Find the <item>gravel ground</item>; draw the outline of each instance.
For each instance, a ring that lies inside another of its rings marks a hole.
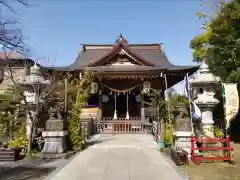
[[[232,165],[226,162],[208,163],[201,163],[200,165],[196,165],[192,164],[186,167],[185,168],[185,169],[190,180],[240,180],[240,144],[235,144],[233,143],[232,145],[234,149],[234,160],[236,161],[236,165]]]

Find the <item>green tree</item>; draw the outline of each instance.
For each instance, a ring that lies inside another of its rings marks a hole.
[[[68,134],[72,148],[73,150],[81,148],[82,143],[84,139],[84,137],[80,129],[80,124],[81,122],[80,117],[82,110],[82,108],[86,105],[87,101],[88,96],[89,97],[91,81],[92,82],[94,77],[94,73],[84,72],[77,78],[73,79],[68,90],[68,94],[70,95],[69,99],[72,103],[75,99],[75,103],[73,103],[70,108],[69,106],[68,121],[69,123]]]
[[[209,67],[213,73],[220,77],[224,82],[240,82],[240,0],[234,0],[227,2],[219,1],[216,11],[214,11],[212,15],[208,16],[203,13],[198,13],[202,19],[202,17],[207,18],[208,21],[205,21],[204,28],[204,32],[197,36],[192,39],[190,46],[193,50],[194,61],[200,62],[205,61],[205,63],[209,65]]]
[[[21,96],[16,92],[14,88],[9,88],[4,93],[0,94],[0,127],[2,134],[3,135],[7,136],[10,142],[16,133],[24,123],[25,118],[25,114],[21,111],[20,106]]]
[[[162,96],[161,90],[153,89],[152,89],[146,94],[148,98],[148,100],[143,102],[151,107],[155,108],[156,112],[155,115],[157,118],[158,124],[158,128],[162,129],[160,131],[159,140],[163,140],[164,139],[167,143],[171,145],[173,142],[172,134],[173,132],[173,122],[174,118],[173,114],[175,114],[181,107],[188,109],[189,104],[187,98],[183,95],[182,95],[175,93],[170,93],[170,94],[167,100],[165,100]]]
[[[155,115],[154,121],[156,121],[157,122],[155,127],[156,133],[156,139],[161,141],[164,140],[165,136],[165,132],[166,128],[165,129],[165,124],[167,120],[167,116],[168,114],[167,110],[168,110],[166,106],[167,104],[163,97],[162,96],[162,90],[155,89],[151,88],[150,91],[146,92],[143,93],[144,96],[145,94],[144,103],[147,105],[152,108],[153,108],[154,112],[154,117]],[[159,133],[160,131],[160,135]]]

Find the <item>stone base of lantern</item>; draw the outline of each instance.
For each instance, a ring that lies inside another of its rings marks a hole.
[[[201,108],[202,114],[202,121],[201,119],[202,129],[203,135],[210,138],[214,138],[214,136],[215,138],[213,129],[214,123],[212,111],[215,106],[216,106],[217,102],[212,102],[214,103],[209,103],[203,104],[205,103],[200,104],[202,103],[197,103],[197,105]]]
[[[190,163],[191,159],[191,138],[192,132],[179,131],[175,131],[174,136],[175,141],[174,148],[176,152],[182,152],[184,148],[185,153],[186,152],[188,152],[188,160]]]
[[[175,141],[174,148],[176,152],[182,152],[186,154],[187,152],[188,162],[192,161],[191,160],[191,140],[192,132],[182,131],[175,131],[174,136]],[[199,151],[197,150],[194,151],[196,152],[194,153],[199,154]],[[195,149],[197,146],[196,142],[194,145]]]
[[[206,124],[202,123],[202,129],[204,136],[211,138],[214,138],[216,136],[214,134],[213,123],[209,124]]]
[[[67,147],[66,145],[66,141],[67,131],[45,131],[42,133],[42,137],[43,135],[45,141],[44,146],[42,150],[42,153],[51,154],[60,154],[66,151]]]
[[[204,136],[202,137],[205,138],[215,138],[213,127],[213,124],[203,124],[202,127]],[[219,142],[203,142],[202,145],[204,147],[208,147],[206,148],[213,147],[217,147],[221,146],[221,143]]]

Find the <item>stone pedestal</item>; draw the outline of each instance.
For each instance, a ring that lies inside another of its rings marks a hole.
[[[174,147],[177,152],[181,152],[182,150],[183,149],[188,152],[188,159],[190,162],[191,158],[191,138],[192,132],[180,131],[175,131],[174,135],[175,143]]]
[[[45,140],[44,146],[42,152],[43,153],[48,153],[59,154],[64,152],[65,150],[66,152],[66,141],[67,131],[45,131],[41,133]]]
[[[181,152],[183,151],[188,152],[188,160],[190,163],[191,159],[191,140],[192,132],[182,131],[175,131],[174,135],[175,143],[174,147],[176,151],[177,152]],[[194,153],[199,154],[199,151],[197,150],[194,151],[196,152]],[[195,149],[197,146],[196,142],[194,145]]]
[[[66,137],[68,132],[67,129],[67,122],[61,119],[61,116],[58,120],[55,116],[54,118],[55,110],[56,109],[50,108],[50,118],[46,123],[46,131],[43,132],[42,135],[45,141],[42,153],[48,153],[57,154],[62,153],[67,150],[66,143]]]
[[[202,129],[204,136],[213,138],[214,137],[214,133],[213,129],[214,123],[213,117],[212,110],[213,107],[204,107],[206,108],[202,108]]]

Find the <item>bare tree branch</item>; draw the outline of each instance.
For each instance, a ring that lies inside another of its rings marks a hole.
[[[12,20],[6,15],[4,15],[1,11],[0,18],[0,45],[6,50],[14,51],[19,53],[21,54],[25,54],[27,49],[26,50],[26,45],[24,42],[25,38],[23,37],[21,29],[17,26],[19,26],[19,22]],[[6,8],[15,13],[17,13],[16,12],[13,7],[14,4],[12,3],[17,3],[21,4],[25,6],[28,6],[28,4],[26,0],[0,0],[0,10],[3,10],[1,9]]]
[[[14,21],[2,20],[0,20],[0,44],[1,44],[3,49],[14,51],[21,54],[26,54],[26,45],[24,42],[25,39],[24,38],[20,29],[18,27],[17,29],[18,22]]]
[[[10,5],[11,1],[13,3],[15,3],[13,2],[18,3],[22,5],[27,6],[29,5],[27,0],[0,0],[0,5],[1,5],[7,8],[11,11],[15,13],[16,13],[15,9],[11,6],[13,5]]]

